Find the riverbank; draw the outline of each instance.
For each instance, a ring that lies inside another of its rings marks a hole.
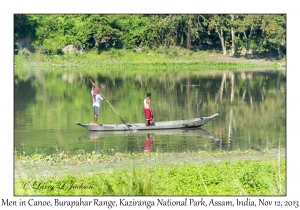
[[[284,150],[279,151],[275,149],[266,151],[255,151],[251,150],[243,151],[212,153],[208,152],[169,154],[147,153],[125,154],[107,155],[92,153],[85,153],[71,154],[61,153],[50,155],[35,154],[27,155],[19,153],[15,153],[15,195],[285,195],[286,164]]]
[[[93,51],[86,53],[76,53],[70,54],[49,56],[37,54],[25,55],[15,55],[15,69],[22,69],[32,67],[47,69],[59,69],[59,68],[76,70],[77,69],[82,70],[83,66],[86,69],[124,69],[148,69],[181,70],[185,69],[200,70],[242,70],[253,69],[257,70],[266,69],[285,69],[285,59],[277,60],[272,56],[250,56],[252,55],[235,57],[222,55],[219,51],[190,51],[180,48],[166,48],[164,49],[136,51],[122,50],[112,50],[99,53],[100,52]]]

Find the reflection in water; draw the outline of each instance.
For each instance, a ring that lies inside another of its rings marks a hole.
[[[94,150],[97,154],[99,152],[99,148],[97,142],[98,138],[95,136],[91,136],[90,139],[93,140],[94,144]]]
[[[200,72],[196,71],[186,72],[141,72],[127,71],[125,75],[124,71],[91,73],[75,73],[67,70],[63,72],[57,71],[45,72],[41,70],[29,76],[26,72],[14,75],[14,145],[17,152],[26,149],[35,152],[41,148],[48,153],[62,151],[74,152],[78,150],[90,151],[91,147],[87,144],[74,144],[74,139],[84,131],[74,123],[77,121],[89,123],[92,114],[90,104],[90,81],[86,78],[92,78],[96,83],[101,85],[103,93],[126,122],[143,122],[145,118],[141,102],[148,91],[155,97],[153,101],[155,112],[156,121],[187,119],[204,116],[209,116],[213,113],[219,113],[219,118],[204,125],[202,128],[213,134],[218,141],[214,141],[210,138],[197,135],[190,135],[195,131],[174,131],[165,134],[159,133],[149,133],[155,138],[155,142],[152,146],[151,151],[158,151],[219,150],[242,150],[254,147],[263,149],[272,147],[285,146],[286,140],[286,76],[284,71],[246,71]],[[142,151],[146,133],[137,132],[137,134],[105,135],[93,138],[94,149],[100,152],[104,149],[112,148],[117,151],[128,152]],[[105,102],[101,108],[99,123],[122,123],[118,117]],[[18,97],[22,94],[26,97]],[[193,136],[188,139],[187,135]]]
[[[144,144],[143,151],[146,152],[150,152],[152,149],[153,142],[154,140],[153,136],[149,133],[146,133],[146,138]],[[100,135],[89,135],[89,138],[93,141],[94,145],[94,150],[97,154],[99,151],[98,143],[97,142],[100,137]]]
[[[152,148],[154,138],[153,137],[150,133],[147,133],[146,135],[146,139],[144,145],[144,152],[150,152]]]
[[[220,140],[206,131],[202,129],[198,128],[199,129],[175,129],[165,130],[141,131],[134,132],[124,131],[118,131],[102,132],[92,131],[76,139],[81,145],[85,145],[90,144],[84,140],[92,140],[94,145],[93,150],[98,153],[104,153],[111,154],[129,152],[142,152],[140,151],[149,152],[157,151],[164,152],[181,152],[187,149],[190,151],[198,151],[199,149],[212,148],[211,151],[214,148],[219,148],[215,146]],[[156,140],[154,145],[154,135]],[[91,151],[91,146],[90,149],[86,149]]]

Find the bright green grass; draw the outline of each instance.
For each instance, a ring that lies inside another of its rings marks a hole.
[[[239,161],[234,163],[228,162],[219,163],[191,164],[185,164],[169,166],[158,166],[151,168],[126,168],[94,174],[87,176],[66,175],[58,179],[55,177],[33,177],[29,179],[17,179],[15,185],[15,195],[120,195],[216,195],[285,195],[285,161],[281,161],[279,167],[276,161],[263,161],[259,162],[253,161]]]
[[[67,155],[63,153],[55,155],[34,155],[28,156],[20,154],[16,154],[15,159],[15,195],[135,195],[246,195],[286,195],[286,163],[283,154],[280,155],[276,152],[252,152],[240,152],[213,154],[209,153],[181,154],[159,154],[151,153],[131,154],[112,156],[98,155],[94,153],[90,154],[83,154]],[[66,170],[65,173],[58,175],[53,175],[55,170]],[[31,168],[22,175],[22,168]],[[78,173],[82,169],[86,173]],[[70,170],[73,166],[76,170]]]
[[[25,55],[15,55],[15,69],[40,68],[51,70],[64,69],[72,69],[72,71],[79,71],[95,69],[102,70],[114,70],[118,69],[129,70],[140,70],[145,69],[169,71],[180,70],[194,70],[198,71],[209,70],[225,70],[270,69],[276,69],[280,67],[279,63],[275,61],[273,62],[260,60],[240,58],[234,58],[227,56],[220,55],[220,53],[200,51],[194,52],[181,49],[172,49],[174,50],[149,51],[140,53],[123,50],[112,50],[99,54],[92,52],[81,54],[72,54],[49,56],[34,54],[29,56]]]

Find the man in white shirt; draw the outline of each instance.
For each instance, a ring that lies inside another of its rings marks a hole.
[[[105,100],[106,98],[101,96],[100,93],[100,89],[99,87],[95,87],[95,85],[96,84],[92,83],[92,88],[91,92],[93,100],[93,107],[94,117],[94,121],[89,124],[92,125],[98,125],[97,120],[100,113],[100,102],[101,100]]]

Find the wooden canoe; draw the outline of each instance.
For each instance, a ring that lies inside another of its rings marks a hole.
[[[200,127],[219,115],[218,113],[215,114],[208,117],[203,117],[184,120],[166,121],[157,122],[153,122],[150,126],[145,126],[145,123],[127,123],[127,127],[125,124],[106,124],[94,125],[84,124],[77,122],[76,123],[76,124],[85,128],[90,131],[122,131],[143,130],[157,130],[170,129],[187,128],[191,128]]]

